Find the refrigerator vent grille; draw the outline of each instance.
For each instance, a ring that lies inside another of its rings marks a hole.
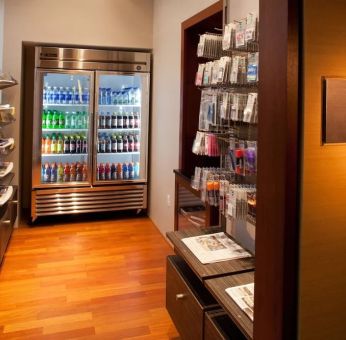
[[[137,187],[131,188],[113,190],[97,191],[65,192],[49,193],[39,192],[35,198],[35,204],[36,216],[57,215],[63,214],[86,213],[90,212],[111,211],[137,209],[146,209],[146,187]]]

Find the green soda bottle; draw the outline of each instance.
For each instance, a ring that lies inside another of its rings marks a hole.
[[[62,110],[59,114],[58,123],[58,127],[61,129],[65,128],[65,115],[63,111]]]
[[[42,129],[45,129],[46,127],[46,122],[47,114],[46,110],[43,110],[42,115]]]
[[[52,121],[52,128],[56,129],[57,128],[59,127],[59,115],[58,111],[54,110],[53,112]]]
[[[46,116],[46,128],[50,128],[49,129],[53,128],[52,121],[52,111],[50,110],[48,110]]]

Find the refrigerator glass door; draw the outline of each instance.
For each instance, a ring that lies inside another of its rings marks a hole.
[[[96,93],[95,100],[97,104],[95,108],[95,154],[93,179],[95,184],[101,184],[127,182],[147,182],[147,145],[149,105],[149,74],[133,73],[97,72],[96,77]]]
[[[37,72],[34,123],[34,145],[33,153],[34,157],[33,182],[33,187],[43,187],[87,185],[91,185],[91,159],[90,155],[92,135],[91,129],[92,125],[93,91],[93,72],[83,71],[69,71],[39,70]]]

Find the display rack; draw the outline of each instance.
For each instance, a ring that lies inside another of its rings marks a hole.
[[[6,156],[10,154],[14,150],[15,142],[13,138],[5,138],[4,133],[0,131],[0,263],[2,262],[6,249],[12,233],[13,228],[17,215],[17,187],[12,185],[12,181],[14,177],[13,171],[13,162],[6,161]],[[15,108],[8,105],[0,105],[0,130],[15,121]],[[19,84],[11,75],[1,74],[0,79],[0,90]]]

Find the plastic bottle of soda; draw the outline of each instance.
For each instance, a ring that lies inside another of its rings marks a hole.
[[[46,104],[47,102],[47,85],[45,84],[43,88],[43,95],[42,100],[43,104]]]
[[[106,125],[105,117],[104,112],[100,112],[99,115],[99,128],[101,129],[105,129]]]
[[[43,182],[48,183],[51,181],[51,171],[49,163],[45,163],[44,167]]]
[[[128,152],[128,138],[126,134],[123,136],[123,152]]]
[[[111,88],[107,88],[106,97],[106,103],[107,105],[111,105],[112,103],[112,90]]]
[[[43,110],[42,113],[42,129],[48,128],[46,126],[46,122],[47,114],[46,110]]]
[[[54,154],[57,153],[57,142],[55,133],[52,134],[52,135],[50,147],[50,153]]]
[[[138,162],[136,162],[134,166],[134,178],[139,178],[140,168],[140,163]]]
[[[70,172],[70,181],[72,182],[76,181],[76,165],[75,163],[71,163]]]
[[[59,154],[63,153],[64,145],[64,143],[62,135],[59,132],[57,140],[57,153]]]
[[[55,85],[53,88],[53,99],[52,103],[57,104],[59,104],[59,91],[57,87]]]
[[[111,168],[109,163],[107,162],[105,166],[105,180],[111,180]]]
[[[100,148],[100,153],[105,153],[106,151],[106,144],[104,136],[105,135],[101,135],[99,139],[99,143],[100,145],[99,150]]]
[[[75,85],[74,87],[73,85],[71,89],[72,93],[72,103],[70,104],[75,104],[77,103],[78,105],[78,102],[76,102],[76,95],[77,93]]]
[[[122,168],[122,164],[120,163],[118,163],[117,166],[117,178],[118,180],[122,180],[123,178]]]
[[[51,110],[48,110],[46,116],[46,128],[53,128],[52,121],[52,114]]]
[[[46,137],[45,135],[42,135],[41,144],[41,153],[44,154],[45,152]]]
[[[123,114],[123,128],[126,128],[124,129],[128,128],[128,116],[127,112],[124,111]]]
[[[132,112],[130,112],[128,116],[128,127],[130,128],[134,128],[134,116]]]
[[[82,118],[82,125],[84,126],[81,126],[85,129],[87,129],[89,124],[88,115],[86,111],[83,111]]]
[[[129,135],[128,140],[128,152],[133,152],[134,150],[134,140],[133,135]]]
[[[61,161],[58,165],[57,170],[57,182],[63,182],[64,176],[64,169],[62,164]]]
[[[80,129],[82,125],[82,121],[81,116],[79,111],[78,110],[75,114],[75,127],[76,129]]]
[[[68,135],[64,135],[64,140],[63,153],[66,154],[70,153],[70,140]]]
[[[139,128],[140,126],[140,120],[139,113],[135,112],[137,113],[134,113],[134,128]]]
[[[45,167],[45,166],[43,163],[41,166],[41,183],[44,182]]]
[[[81,182],[83,178],[83,168],[82,164],[78,162],[76,165],[76,181]]]
[[[123,116],[121,112],[118,112],[117,117],[117,127],[118,129],[122,129],[123,127]]]
[[[117,116],[116,112],[113,112],[111,118],[111,128],[117,128]]]
[[[88,176],[88,172],[87,165],[86,163],[83,163],[82,172],[82,181],[85,181],[83,182],[87,181]]]
[[[66,92],[66,104],[73,104],[73,93],[71,88],[69,87],[67,87],[65,88]]]
[[[82,153],[85,154],[88,152],[88,146],[87,137],[86,135],[82,135]]]
[[[122,136],[120,135],[118,135],[117,140],[117,152],[123,152],[123,143]]]
[[[90,95],[89,94],[89,88],[87,87],[85,87],[83,91],[82,98],[82,103],[84,104],[88,104],[89,102]]]
[[[70,167],[69,163],[66,163],[64,167],[64,173],[63,182],[70,182]]]
[[[51,165],[51,176],[50,181],[52,182],[56,182],[57,180],[57,166],[55,162],[54,161]]]
[[[60,111],[58,118],[58,127],[61,129],[65,128],[65,115],[63,111]]]
[[[48,134],[45,139],[45,144],[44,153],[46,154],[50,154],[51,152],[51,138]]]
[[[117,151],[117,138],[115,134],[114,133],[111,137],[111,151],[112,153],[116,153]]]
[[[111,153],[112,151],[112,144],[110,135],[106,135],[105,138],[105,145],[106,151],[107,153]]]
[[[99,181],[99,164],[97,164],[96,175],[96,180]]]
[[[107,112],[105,116],[105,128],[107,129],[111,129],[112,127],[112,118],[110,112]]]
[[[70,153],[76,153],[76,141],[74,135],[71,135],[69,139],[70,139]]]
[[[122,166],[123,178],[125,180],[129,179],[129,175],[128,166],[126,162],[124,162]]]
[[[71,127],[71,116],[69,112],[65,112],[65,127],[66,129],[70,129]]]
[[[111,168],[111,180],[116,180],[117,178],[117,169],[115,163],[112,163]]]
[[[59,128],[59,115],[58,111],[54,110],[53,112],[52,121],[52,128],[57,129],[55,128]]]
[[[138,135],[135,135],[134,140],[134,152],[138,152],[140,150],[140,146],[139,137]]]
[[[99,180],[105,180],[105,168],[103,163],[100,163],[99,168]]]
[[[131,161],[128,165],[128,173],[129,179],[134,179],[134,165]]]
[[[71,112],[70,127],[72,129],[76,129],[76,112]]]
[[[79,154],[81,153],[82,149],[82,143],[80,135],[77,134],[75,137],[76,147],[76,153]]]

